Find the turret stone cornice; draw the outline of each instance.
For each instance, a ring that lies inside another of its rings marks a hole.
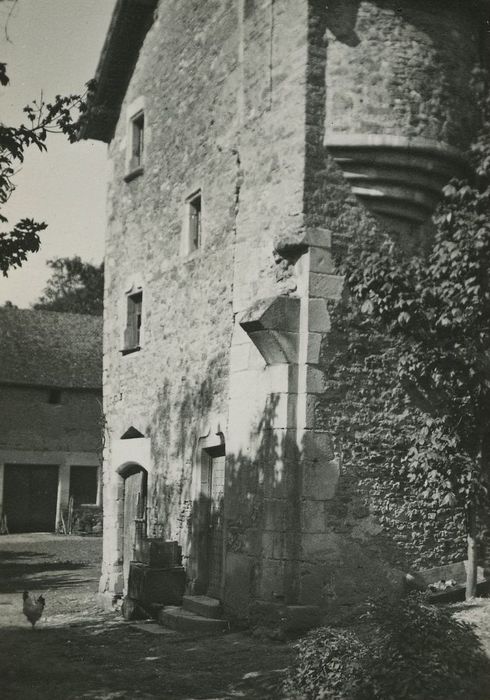
[[[410,138],[396,135],[328,133],[325,138],[325,147],[340,168],[356,197],[374,214],[394,224],[420,225],[432,215],[441,197],[444,186],[454,177],[462,177],[470,171],[467,161],[461,152],[447,144],[423,138]]]

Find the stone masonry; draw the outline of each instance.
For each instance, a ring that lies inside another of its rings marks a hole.
[[[464,154],[479,119],[470,88],[472,71],[482,56],[480,4],[443,0],[329,0],[120,0],[99,66],[99,83],[85,135],[109,142],[110,175],[106,245],[106,288],[104,344],[104,401],[108,427],[104,474],[104,558],[101,593],[123,593],[125,479],[137,466],[147,473],[146,533],[181,543],[190,593],[199,581],[203,452],[224,448],[226,454],[220,599],[228,616],[246,621],[255,604],[316,605],[326,612],[402,577],[385,559],[380,545],[374,559],[364,545],[383,529],[369,517],[361,522],[362,538],[335,527],[335,500],[342,474],[322,407],[329,404],[320,352],[329,340],[329,305],[340,299],[344,285],[334,266],[352,233],[387,225],[404,245],[430,234],[430,216],[445,183],[465,169]],[[123,352],[128,295],[142,292],[141,337],[136,352]],[[132,117],[144,111],[144,163],[137,175],[128,172]],[[185,245],[189,198],[198,191],[202,198],[201,244],[190,254]],[[141,34],[123,76],[118,52]]]

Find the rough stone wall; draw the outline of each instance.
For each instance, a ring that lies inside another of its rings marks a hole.
[[[327,20],[327,130],[355,133],[378,133],[431,138],[464,148],[475,129],[477,114],[468,79],[478,57],[479,26],[476,8],[467,3],[417,0],[383,0],[355,1],[333,0],[329,5]]]
[[[11,450],[68,451],[79,451],[83,452],[98,451],[101,446],[101,405],[102,397],[100,392],[90,391],[62,390],[60,404],[48,404],[49,388],[2,386],[0,392],[0,448]]]
[[[106,254],[106,298],[104,352],[105,400],[108,423],[107,480],[115,480],[114,472],[120,465],[111,463],[111,445],[132,425],[151,440],[152,473],[149,480],[149,532],[171,539],[179,539],[188,551],[186,524],[193,500],[192,465],[196,457],[198,439],[212,428],[226,433],[226,413],[228,358],[232,324],[233,248],[235,236],[236,201],[239,178],[236,145],[236,82],[237,62],[235,2],[162,1],[159,7],[158,16],[147,36],[129,86],[114,139],[109,147],[112,170],[108,199],[109,219]],[[124,182],[127,141],[126,107],[141,96],[144,100],[145,126],[145,158],[143,174],[129,182]],[[122,356],[122,330],[125,324],[124,294],[134,285],[143,286],[143,337],[141,351]],[[181,256],[181,233],[186,215],[185,199],[199,188],[202,192],[202,248],[188,256]],[[107,491],[109,518],[115,517],[112,491]]]
[[[242,184],[240,191],[237,228],[234,299],[234,310],[240,312],[259,298],[296,290],[295,281],[285,274],[273,256],[274,245],[280,240],[293,238],[304,230],[302,185],[304,177],[304,120],[307,2],[303,0],[270,0],[266,2],[255,0],[245,0],[240,4],[239,31],[240,88],[238,96],[239,120],[239,149]]]

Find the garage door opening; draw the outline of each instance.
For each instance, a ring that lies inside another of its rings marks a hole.
[[[10,465],[6,464],[4,474],[4,492],[3,505],[10,533],[37,532],[54,532],[56,528],[56,514],[59,468],[55,465]]]

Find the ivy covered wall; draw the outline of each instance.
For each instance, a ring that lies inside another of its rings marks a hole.
[[[337,492],[330,509],[330,523],[333,530],[364,541],[366,546],[393,566],[405,571],[450,563],[465,558],[465,533],[462,513],[449,505],[441,506],[430,497],[430,474],[427,483],[429,491],[424,497],[413,485],[411,475],[404,462],[414,435],[425,429],[422,413],[410,403],[397,381],[396,372],[397,357],[389,342],[371,319],[356,312],[346,301],[332,312],[332,330],[324,344],[321,359],[327,382],[325,396],[317,403],[317,421],[335,436],[336,452],[341,465]]]

